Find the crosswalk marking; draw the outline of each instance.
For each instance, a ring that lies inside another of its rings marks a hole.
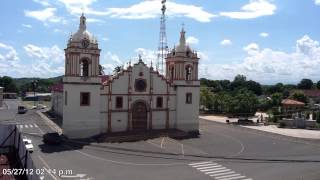
[[[215,163],[211,161],[208,161],[204,162],[198,162],[190,163],[189,166],[196,169],[205,174],[217,180],[254,180],[252,179],[247,177],[229,169],[217,163]]]
[[[209,161],[207,162],[193,163],[189,164],[190,166],[197,165],[206,164],[211,163],[213,162]]]
[[[214,177],[219,176],[226,175],[230,174],[235,173],[234,171],[230,171],[228,172],[224,172],[216,174],[209,175]]]
[[[197,168],[198,170],[207,169],[219,167],[223,167],[220,165],[214,165],[216,166],[211,166],[205,167]]]
[[[244,178],[247,176],[236,176],[238,177],[234,177],[223,179],[224,180],[234,180]]]
[[[208,164],[196,165],[191,166],[195,168],[201,167],[204,167],[210,165],[217,165],[217,163],[206,163]]]
[[[19,130],[20,129],[27,128],[38,128],[38,125],[34,123],[32,124],[22,124],[18,125]]]
[[[230,178],[231,177],[240,176],[240,174],[230,174],[232,175],[228,175],[216,177],[216,179]]]
[[[202,170],[199,171],[206,172],[211,171],[224,170],[228,168],[222,167],[218,167],[220,168],[215,168]]]

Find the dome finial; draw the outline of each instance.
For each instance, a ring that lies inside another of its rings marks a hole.
[[[79,29],[83,31],[87,30],[86,29],[86,16],[85,18],[84,14],[83,12],[80,18],[80,22]]]

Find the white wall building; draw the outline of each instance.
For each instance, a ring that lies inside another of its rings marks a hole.
[[[79,30],[69,39],[67,47],[65,50],[65,75],[63,79],[63,102],[56,100],[56,103],[64,103],[56,107],[63,107],[63,133],[70,138],[84,138],[103,133],[121,132],[130,131],[142,131],[164,129],[177,129],[185,131],[198,131],[198,124],[200,81],[198,79],[198,65],[199,59],[196,53],[186,44],[185,31],[182,29],[180,37],[180,44],[169,53],[166,59],[166,75],[162,75],[152,67],[148,67],[140,57],[138,63],[131,65],[116,75],[110,76],[106,79],[99,76],[99,64],[100,50],[97,41],[86,29],[86,19],[83,14],[80,19]],[[59,96],[52,95],[54,98]]]

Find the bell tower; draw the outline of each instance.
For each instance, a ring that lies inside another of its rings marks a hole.
[[[186,84],[189,81],[198,81],[198,65],[199,59],[196,52],[191,49],[186,43],[185,31],[183,27],[180,33],[180,34],[180,36],[179,45],[172,49],[167,56],[166,61],[166,76],[168,80],[169,78],[172,82],[177,81],[185,81]]]
[[[183,27],[180,33],[180,37],[179,44],[170,51],[167,56],[166,61],[166,78],[171,81],[175,88],[176,92],[176,105],[177,109],[176,112],[178,128],[179,129],[186,131],[198,132],[199,124],[199,112],[200,90],[200,82],[198,78],[198,70],[199,58],[196,52],[192,50],[186,42],[186,33]]]
[[[78,31],[69,38],[65,52],[65,75],[63,79],[64,89],[63,126],[63,134],[71,138],[76,138],[89,137],[100,133],[100,94],[101,80],[99,76],[100,71],[99,66],[100,49],[99,49],[97,41],[91,33],[87,31],[86,18],[83,13],[80,18]]]

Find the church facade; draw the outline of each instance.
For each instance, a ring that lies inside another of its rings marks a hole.
[[[63,97],[63,101],[61,101],[63,124],[62,126],[64,135],[70,138],[84,138],[104,133],[135,131],[142,131],[166,129],[179,129],[187,132],[194,131],[198,131],[199,124],[198,120],[199,110],[200,82],[198,79],[198,67],[199,59],[197,55],[186,43],[185,32],[183,28],[180,34],[180,40],[179,45],[174,48],[167,54],[166,61],[166,72],[164,75],[160,73],[152,67],[146,65],[140,56],[137,63],[131,64],[126,68],[115,74],[106,77],[100,75],[99,59],[101,50],[99,48],[97,40],[87,31],[86,23],[86,19],[83,14],[80,18],[80,23],[78,31],[72,35],[65,50],[65,75],[63,79],[63,89],[61,93]]]

